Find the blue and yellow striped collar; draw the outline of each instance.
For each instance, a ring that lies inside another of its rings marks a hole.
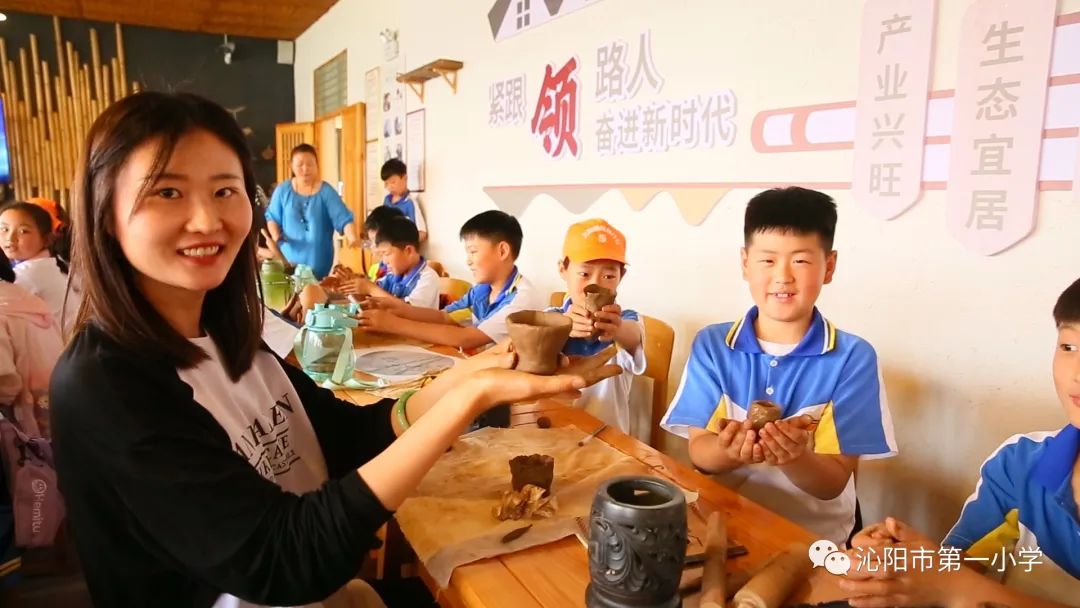
[[[789,356],[811,356],[825,354],[833,350],[836,345],[836,327],[821,315],[815,306],[813,316],[809,329],[795,349],[791,352]],[[733,323],[725,339],[725,343],[729,348],[753,354],[764,354],[754,331],[754,321],[758,316],[758,308],[754,305],[743,318]]]

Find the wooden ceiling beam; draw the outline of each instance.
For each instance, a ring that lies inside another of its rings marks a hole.
[[[295,39],[335,4],[337,0],[275,0],[266,2],[255,0],[189,0],[181,10],[176,3],[168,0],[0,0],[0,10],[5,10],[72,18],[187,31],[278,39]]]

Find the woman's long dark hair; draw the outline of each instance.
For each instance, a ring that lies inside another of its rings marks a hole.
[[[178,141],[186,134],[202,129],[214,135],[235,152],[241,163],[246,193],[254,208],[256,182],[246,137],[230,114],[217,104],[194,95],[141,92],[119,100],[102,113],[89,130],[72,193],[72,272],[84,295],[75,328],[92,323],[125,348],[146,357],[162,357],[181,368],[191,367],[207,357],[206,353],[171,327],[136,287],[134,270],[124,255],[115,236],[114,198],[116,178],[134,150],[148,141],[159,143],[151,175],[155,178],[163,172]],[[221,351],[228,374],[235,380],[249,369],[261,342],[263,309],[258,290],[255,222],[221,285],[206,293],[200,322]],[[156,179],[149,179],[144,189],[148,189]]]

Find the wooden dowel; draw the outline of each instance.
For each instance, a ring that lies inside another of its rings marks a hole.
[[[699,604],[701,608],[725,608],[727,595],[726,590],[726,575],[727,547],[728,543],[727,532],[726,515],[721,511],[717,510],[710,514],[707,524],[707,529],[704,547],[706,555],[702,577],[702,596]]]

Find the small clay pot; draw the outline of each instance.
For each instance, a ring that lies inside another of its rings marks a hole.
[[[603,309],[603,307],[615,303],[616,294],[610,290],[601,286],[594,284],[590,284],[584,288],[585,298],[581,305],[593,315]],[[596,339],[599,335],[600,331],[594,330],[591,334],[590,339]]]
[[[517,456],[509,461],[511,476],[511,484],[514,491],[520,491],[525,485],[530,484],[545,489],[545,494],[549,494],[553,480],[554,466],[554,460],[552,456],[539,454]]]
[[[747,416],[751,421],[754,431],[761,431],[768,422],[776,422],[782,418],[782,410],[779,405],[767,400],[757,400],[752,403]]]
[[[507,316],[507,327],[517,358],[515,369],[533,374],[548,375],[554,374],[558,370],[559,356],[569,337],[572,327],[572,320],[564,314],[534,311],[520,311]]]

